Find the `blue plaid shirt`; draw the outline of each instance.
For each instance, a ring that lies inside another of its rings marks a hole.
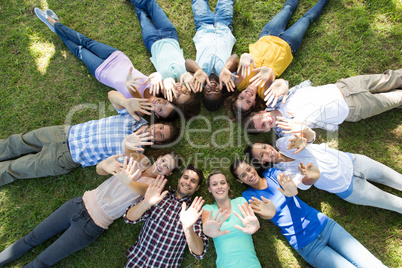
[[[83,167],[96,165],[101,161],[113,155],[123,153],[122,146],[122,142],[125,137],[131,134],[142,126],[148,124],[146,120],[142,118],[138,121],[133,118],[127,111],[126,109],[116,111],[120,114],[118,115],[96,120],[89,121],[81,124],[71,126],[69,131],[68,138],[69,147],[72,158],[75,162],[81,164]]]

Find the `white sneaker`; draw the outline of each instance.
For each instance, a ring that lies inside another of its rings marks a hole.
[[[47,21],[47,16],[41,9],[37,8],[34,9],[35,13],[39,19],[47,25],[51,30],[51,31],[55,32],[55,30],[53,26]]]

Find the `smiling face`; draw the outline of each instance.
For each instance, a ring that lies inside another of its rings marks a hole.
[[[184,104],[190,100],[191,96],[191,92],[187,90],[187,88],[179,83],[176,83],[175,88],[176,96],[173,96],[175,103],[180,104]]]
[[[199,179],[198,175],[195,171],[188,169],[184,171],[178,182],[177,189],[177,193],[180,198],[184,197],[185,196],[192,196],[199,188]]]
[[[203,92],[204,97],[209,100],[213,101],[214,100],[218,100],[222,95],[222,90],[220,90],[219,86],[219,82],[217,79],[216,75],[211,74],[209,78],[210,80],[210,85],[206,84],[205,85]]]
[[[156,97],[151,97],[150,100],[154,109],[154,112],[157,117],[166,118],[171,113],[174,108],[172,104],[168,101],[162,98]]]
[[[235,174],[239,182],[244,183],[252,187],[259,184],[260,179],[261,179],[257,173],[257,171],[250,165],[245,162],[242,162],[237,168],[235,171]]]
[[[239,94],[235,103],[235,106],[243,111],[247,111],[251,109],[255,104],[256,98],[256,91],[254,90],[249,86]]]
[[[229,192],[230,187],[227,181],[227,179],[225,175],[218,173],[219,174],[212,175],[209,179],[208,191],[212,194],[215,200],[228,198]]]
[[[158,175],[162,175],[167,176],[171,175],[176,166],[175,165],[175,160],[170,154],[166,154],[166,155],[161,156],[156,160],[152,166],[152,173],[157,176]]]
[[[253,119],[254,128],[258,131],[263,132],[267,132],[269,131],[276,126],[276,117],[271,114],[270,112],[263,111],[258,113],[257,113],[253,116],[252,121]]]
[[[169,139],[171,134],[171,130],[169,126],[159,123],[155,124],[154,124],[149,127],[149,131],[154,138],[154,142],[159,143],[163,142]]]
[[[279,152],[277,151],[270,145],[269,144],[255,143],[252,149],[252,157],[259,160],[260,163],[272,163],[270,162],[277,163],[279,156]]]

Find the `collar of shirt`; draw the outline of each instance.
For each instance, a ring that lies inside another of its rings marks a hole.
[[[177,199],[176,190],[172,187],[170,185],[168,190],[172,197],[176,200],[180,202],[186,202],[188,208],[189,206],[190,204],[191,206],[192,198],[188,196],[186,196],[180,199],[178,197]]]

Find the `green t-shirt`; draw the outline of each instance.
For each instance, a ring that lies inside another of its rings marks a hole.
[[[229,267],[233,268],[237,267],[242,268],[261,267],[260,263],[256,255],[253,243],[252,236],[241,231],[234,227],[234,225],[243,226],[242,222],[233,213],[234,210],[240,215],[242,215],[238,207],[238,204],[248,203],[243,197],[238,197],[238,198],[231,200],[231,216],[225,221],[221,227],[221,231],[228,230],[231,232],[213,239],[217,255],[216,263],[217,267]],[[215,216],[215,214],[218,210],[217,204],[215,204],[203,206],[205,211],[212,211],[212,215]]]

